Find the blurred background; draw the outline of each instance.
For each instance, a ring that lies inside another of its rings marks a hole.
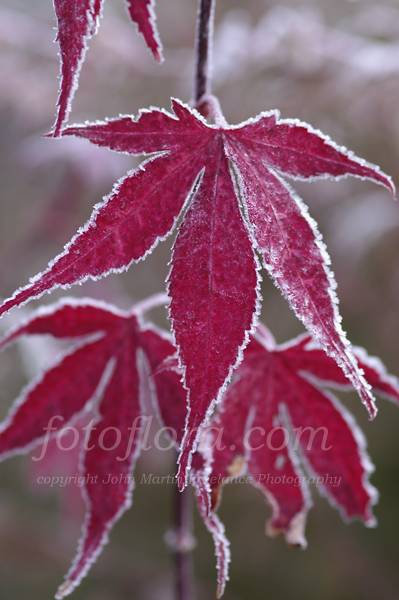
[[[283,116],[304,119],[382,168],[399,181],[399,8],[397,0],[308,0],[218,0],[214,54],[214,89],[230,122],[235,123],[268,109],[279,108]],[[134,166],[133,160],[97,149],[77,140],[51,140],[40,137],[53,125],[58,70],[54,18],[51,0],[0,0],[0,176],[2,196],[0,207],[0,296],[7,296],[56,255],[116,179]],[[314,494],[315,506],[309,516],[307,531],[309,547],[306,551],[289,549],[282,539],[270,540],[264,536],[264,523],[269,510],[259,492],[239,484],[226,488],[221,512],[232,546],[231,578],[225,600],[279,598],[339,600],[393,600],[398,597],[399,451],[399,413],[397,407],[381,401],[379,418],[370,424],[356,397],[347,395],[344,400],[367,435],[369,451],[377,468],[372,480],[382,494],[376,509],[379,527],[368,531],[360,524],[345,525],[327,502]],[[391,370],[399,374],[398,336],[399,332],[399,210],[385,190],[364,182],[348,180],[337,183],[294,184],[318,221],[333,260],[345,327],[351,341],[380,356]],[[158,21],[167,60],[161,68],[152,59],[127,18],[122,0],[108,0],[98,36],[92,40],[70,122],[135,112],[148,105],[168,107],[171,94],[188,101],[191,95],[196,4],[194,0],[158,0]],[[77,490],[51,490],[37,484],[37,469],[30,459],[15,458],[1,465],[0,508],[0,597],[21,600],[51,598],[73,556],[83,514]],[[173,600],[172,563],[163,539],[171,517],[173,487],[137,484],[133,508],[114,529],[111,542],[75,596],[76,600]],[[72,289],[70,294],[105,299],[122,307],[161,289],[166,276],[171,242],[166,243],[128,273]],[[2,417],[31,374],[54,358],[54,348],[23,345],[6,351],[0,361],[0,410]],[[281,342],[301,332],[301,327],[271,284],[265,277],[263,318]],[[195,558],[198,598],[213,598],[215,586],[214,560],[211,540],[198,520]],[[139,462],[139,473],[173,473],[173,454],[147,452]],[[49,462],[45,468],[57,474],[68,466]],[[10,317],[3,327],[20,318],[25,309]],[[160,324],[166,324],[161,313],[155,316]]]

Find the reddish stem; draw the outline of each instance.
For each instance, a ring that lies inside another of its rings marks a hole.
[[[181,493],[176,485],[175,492],[175,566],[176,588],[176,600],[194,600],[193,564],[192,561],[192,551],[195,545],[193,534],[193,530],[192,497],[191,490],[187,488]]]
[[[196,65],[195,88],[194,98],[196,106],[201,100],[205,95],[211,94],[210,71],[211,48],[212,46],[215,0],[200,0],[197,25],[196,42]]]

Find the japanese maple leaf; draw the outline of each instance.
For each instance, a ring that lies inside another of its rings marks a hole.
[[[102,11],[105,0],[53,0],[58,24],[57,40],[60,48],[61,66],[61,85],[57,104],[58,110],[53,135],[58,136],[69,115],[74,94],[77,87],[81,67],[85,57],[89,41],[97,32]],[[147,45],[157,61],[162,62],[162,47],[157,29],[154,8],[156,0],[126,0],[127,7],[131,18],[144,38]]]
[[[169,278],[170,314],[185,385],[189,392],[187,422],[180,453],[179,481],[182,488],[186,484],[191,455],[197,444],[201,428],[210,415],[241,356],[259,311],[259,296],[256,251],[261,255],[264,266],[297,315],[326,352],[335,359],[359,393],[372,416],[375,412],[374,400],[352,353],[340,324],[334,279],[329,267],[329,259],[315,224],[302,203],[282,178],[282,173],[291,178],[314,179],[328,176],[337,179],[348,175],[371,180],[394,191],[393,182],[376,167],[339,148],[319,132],[296,121],[280,119],[276,111],[265,113],[238,126],[207,124],[200,114],[177,100],[172,100],[173,115],[160,109],[142,110],[136,120],[129,116],[67,128],[62,134],[86,138],[96,145],[131,154],[154,154],[118,184],[109,197],[97,206],[91,218],[47,269],[0,306],[0,315],[11,308],[59,287],[64,287],[128,268],[132,262],[141,260],[174,229],[179,215],[184,214],[174,248]]]
[[[203,434],[201,447],[193,456],[190,480],[196,491],[200,513],[205,524],[213,536],[217,561],[218,585],[217,598],[223,595],[228,578],[230,551],[224,528],[216,513],[220,503],[222,486],[235,477],[246,475],[254,486],[262,491],[272,508],[273,514],[267,526],[267,532],[271,537],[284,532],[288,543],[306,547],[304,532],[307,512],[311,505],[309,488],[300,465],[304,466],[308,476],[314,479],[319,489],[340,512],[344,519],[361,518],[369,527],[376,523],[371,509],[378,496],[368,479],[373,467],[367,454],[365,440],[353,418],[325,387],[350,390],[351,386],[340,368],[307,334],[279,347],[266,327],[260,325],[244,352],[244,357],[223,397],[223,402]],[[154,379],[165,378],[159,388],[167,392],[167,396],[158,395],[158,411],[162,421],[179,442],[184,433],[185,395],[177,377],[180,372],[176,355],[170,353],[162,364],[162,353],[150,352],[157,358],[158,368],[153,363]],[[368,382],[381,395],[399,404],[399,381],[388,374],[379,359],[369,357],[364,349],[356,347],[355,354]]]
[[[98,416],[90,428],[86,428],[80,467],[84,482],[84,489],[87,511],[83,533],[76,558],[56,597],[61,598],[70,593],[79,583],[99,554],[113,525],[131,505],[133,486],[132,472],[139,454],[143,423],[142,398],[149,388],[148,362],[163,361],[176,349],[161,333],[142,322],[138,311],[122,312],[112,307],[87,300],[76,301],[68,300],[40,311],[6,337],[1,343],[2,348],[24,335],[48,334],[58,338],[67,338],[74,341],[72,348],[41,376],[28,385],[14,405],[0,430],[0,460],[12,455],[26,453],[36,446],[43,447],[69,423],[81,422],[87,412],[96,409]],[[176,375],[164,374],[162,381],[167,377],[176,379]],[[155,342],[157,355],[151,355]],[[158,388],[151,387],[152,394]]]
[[[211,423],[212,471],[209,479],[212,492],[212,506],[215,511],[219,503],[222,486],[229,479],[246,474],[253,485],[262,491],[272,508],[272,516],[267,525],[267,533],[273,536],[282,532],[290,544],[305,546],[304,530],[307,512],[311,505],[309,489],[300,465],[305,468],[306,474],[316,482],[318,489],[340,512],[344,519],[360,518],[368,527],[376,523],[371,509],[377,498],[377,492],[368,481],[373,466],[367,454],[365,440],[353,417],[326,388],[351,389],[341,369],[317,346],[309,335],[303,335],[287,344],[277,346],[270,332],[261,325],[245,351],[244,358],[224,396],[222,407]],[[363,349],[355,348],[354,352],[369,384],[381,395],[399,403],[399,382],[387,373],[380,361],[369,357]]]
[[[131,474],[141,449],[142,419],[142,397],[148,394],[167,428],[172,431],[178,447],[184,432],[186,405],[186,393],[182,385],[180,371],[168,367],[168,360],[175,356],[176,350],[168,335],[151,326],[142,323],[138,315],[159,300],[154,297],[149,305],[147,301],[125,314],[112,307],[89,300],[65,300],[44,310],[39,311],[0,342],[1,349],[24,335],[51,335],[56,338],[76,340],[72,350],[60,358],[56,364],[24,390],[0,429],[0,461],[13,454],[24,454],[35,448],[35,474],[44,476],[57,465],[68,475],[78,472],[83,479],[87,514],[77,556],[56,597],[62,598],[72,592],[100,553],[114,524],[130,506],[133,488]],[[199,510],[204,523],[213,537],[217,554],[218,583],[220,591],[224,589],[229,561],[229,545],[224,535],[224,526],[210,509],[209,490],[204,473],[208,463],[199,453],[194,458],[195,473],[192,480],[198,499]],[[74,426],[67,450],[61,442],[69,424]],[[74,487],[67,495],[75,502]],[[109,476],[115,477],[116,483],[107,483]],[[107,433],[118,437],[106,441]],[[92,419],[97,409],[98,418]]]

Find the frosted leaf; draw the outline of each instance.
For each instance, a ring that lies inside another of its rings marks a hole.
[[[77,87],[81,68],[84,61],[90,39],[97,33],[104,3],[104,0],[54,0],[54,5],[58,27],[57,40],[60,49],[61,71],[60,80],[61,78],[60,90],[57,105],[58,110],[54,130],[54,135],[59,136],[63,126],[67,121],[71,108],[72,101]],[[154,8],[155,0],[127,0],[127,5],[131,19],[137,26],[151,52],[158,61],[162,61],[162,48],[156,25]]]
[[[347,389],[352,388],[342,371],[311,336],[305,335],[280,346],[271,346],[264,333],[253,338],[244,353],[244,358],[224,396],[222,407],[212,420],[209,429],[213,438],[211,457],[212,465],[210,477],[211,486],[212,510],[218,510],[223,485],[232,478],[247,474],[252,485],[261,490],[273,510],[266,530],[269,535],[284,534],[288,543],[305,547],[304,531],[307,512],[311,505],[308,481],[315,483],[318,490],[338,509],[345,520],[359,518],[369,527],[376,523],[371,509],[379,496],[368,480],[374,468],[367,454],[365,440],[354,419],[335,397],[325,390],[326,386]],[[369,358],[364,350],[355,347],[354,352],[368,382],[376,392],[399,404],[399,384],[397,379],[388,374],[379,359]]]
[[[71,593],[88,571],[100,553],[114,524],[131,505],[133,486],[132,472],[139,454],[144,411],[142,407],[143,389],[147,386],[148,374],[143,365],[143,359],[156,366],[176,350],[155,328],[151,336],[163,347],[163,354],[159,355],[155,346],[146,345],[148,326],[142,322],[143,311],[165,303],[165,296],[156,296],[128,312],[121,311],[109,305],[89,300],[66,300],[34,313],[23,323],[11,331],[0,343],[0,349],[26,335],[50,335],[58,339],[67,338],[73,342],[72,348],[42,374],[31,382],[23,392],[0,427],[0,460],[12,455],[26,453],[39,444],[43,444],[40,452],[46,452],[47,444],[57,436],[66,425],[79,422],[82,415],[90,413],[97,415],[91,420],[86,443],[81,445],[80,474],[84,483],[83,491],[86,504],[86,519],[76,558],[56,596],[57,600]],[[163,399],[168,392],[167,388],[159,390]],[[116,435],[116,440],[105,438],[111,433]]]
[[[171,300],[169,309],[173,332],[188,399],[186,426],[180,451],[179,486],[187,485],[191,458],[203,428],[209,419],[235,369],[242,359],[242,353],[255,326],[260,309],[257,252],[261,253],[265,267],[307,329],[349,377],[371,415],[375,414],[374,400],[341,327],[334,279],[329,267],[329,258],[315,223],[302,202],[283,180],[283,176],[305,179],[327,177],[338,179],[347,176],[369,179],[394,192],[392,180],[379,169],[338,146],[322,133],[296,120],[280,119],[277,111],[266,112],[239,125],[230,126],[221,118],[212,126],[196,111],[177,100],[172,100],[172,112],[154,108],[141,111],[136,119],[130,116],[69,127],[62,134],[86,138],[95,145],[134,155],[151,154],[142,166],[117,184],[110,196],[96,207],[91,218],[47,269],[0,306],[0,314],[58,287],[65,287],[126,269],[134,262],[144,259],[151,250],[174,229],[179,215],[183,216],[174,249],[168,287]]]

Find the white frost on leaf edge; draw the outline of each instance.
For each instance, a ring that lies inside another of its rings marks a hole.
[[[354,354],[366,365],[375,370],[378,374],[382,382],[390,386],[395,389],[396,388],[397,397],[393,396],[377,387],[374,388],[379,395],[387,400],[393,402],[397,405],[399,401],[399,378],[389,373],[385,365],[379,357],[371,355],[362,347],[358,346],[353,346]]]
[[[250,340],[250,336],[255,333],[261,310],[262,297],[261,292],[261,283],[262,281],[260,273],[261,269],[260,263],[253,245],[253,255],[256,273],[255,302],[254,310],[250,327],[244,331],[244,336],[243,341],[237,349],[236,359],[231,364],[225,379],[216,396],[210,403],[202,423],[198,429],[191,446],[191,450],[187,458],[187,467],[186,471],[183,475],[184,481],[181,491],[187,486],[190,472],[192,455],[196,450],[202,433],[209,422],[216,408],[220,403],[231,379],[234,372],[243,359],[244,351]],[[174,321],[171,314],[171,307],[173,299],[170,293],[170,278],[173,266],[175,244],[179,234],[180,228],[179,228],[172,249],[171,268],[167,276],[167,293],[170,299],[168,310],[168,316],[171,327],[171,332],[174,345],[177,351],[178,366],[182,373],[182,381],[184,389],[187,391],[187,406],[185,431],[181,442],[178,462],[179,466],[177,477],[181,477],[180,468],[180,457],[185,446],[190,433],[188,426],[191,409],[190,400],[190,390],[186,383],[186,367],[181,359],[180,346],[177,344],[174,327]],[[249,239],[251,242],[251,233],[248,224],[242,214],[240,199],[236,192],[236,198],[240,215]],[[190,201],[193,201],[201,186],[203,175],[201,177]],[[236,190],[236,184],[230,171],[230,173],[233,189]],[[201,120],[206,124],[205,120],[201,115]],[[228,161],[229,159],[223,149],[225,155]],[[184,212],[183,223],[186,214]]]
[[[120,188],[124,181],[138,175],[146,170],[146,167],[154,161],[169,155],[166,153],[161,153],[147,159],[136,168],[130,171],[119,179],[114,185],[111,192],[98,203],[94,207],[90,217],[83,226],[79,227],[76,233],[64,247],[64,250],[49,262],[46,269],[30,278],[28,284],[17,289],[10,297],[5,299],[1,304],[12,302],[19,294],[35,285],[43,276],[48,274],[55,265],[63,258],[68,255],[70,249],[80,237],[84,234],[91,228],[95,226],[96,218],[100,211],[107,207],[112,200],[117,197]],[[195,188],[199,173],[194,180],[180,211],[174,218],[171,228],[162,236],[158,236],[150,247],[139,258],[133,259],[126,264],[120,267],[115,267],[105,271],[99,275],[86,275],[70,284],[56,284],[49,288],[35,295],[31,296],[22,302],[12,307],[0,314],[0,318],[11,310],[25,305],[33,300],[38,299],[47,294],[49,294],[56,289],[68,290],[75,285],[81,285],[88,280],[97,281],[111,274],[119,274],[128,271],[132,265],[143,261],[151,254],[158,244],[166,240],[174,231],[181,214],[183,214],[187,205],[191,199],[193,189]]]
[[[385,188],[390,190],[393,196],[396,197],[396,188],[392,178],[383,171],[379,166],[364,159],[356,155],[356,153],[342,145],[337,144],[331,137],[311,125],[296,118],[281,118],[278,109],[261,113],[254,119],[249,119],[241,124],[238,128],[243,128],[248,125],[252,125],[264,118],[269,118],[274,114],[276,118],[275,128],[281,125],[287,125],[291,128],[300,128],[322,140],[328,146],[336,151],[344,157],[355,163],[361,167],[369,169],[373,171],[378,175],[386,180],[385,184],[378,179],[371,176],[365,176],[350,172],[340,175],[335,175],[328,173],[322,173],[318,175],[306,176],[296,175],[282,168],[278,168],[275,164],[268,165],[271,171],[276,170],[284,176],[295,181],[311,182],[325,180],[339,181],[352,177],[365,181],[370,181]],[[314,158],[322,160],[326,162],[338,162],[327,158],[320,157],[315,154]],[[280,148],[289,152],[299,152],[295,148],[285,147]],[[302,154],[307,155],[303,149]],[[252,140],[254,144],[257,142]]]
[[[225,529],[223,524],[215,513],[210,510],[210,491],[209,479],[212,467],[212,462],[211,441],[206,431],[203,431],[201,437],[198,450],[204,461],[204,467],[200,472],[196,471],[191,473],[190,482],[193,486],[196,492],[197,497],[206,498],[202,506],[198,498],[198,507],[200,515],[214,542],[217,565],[218,581],[217,597],[219,598],[223,595],[226,583],[229,578],[228,572],[231,559],[230,554],[230,544],[225,535]],[[163,426],[167,426],[163,418],[157,395],[155,385],[150,377],[150,394],[153,410],[159,421]],[[149,331],[158,335],[173,344],[172,335],[151,324],[142,332]],[[170,438],[178,452],[179,446],[175,439]],[[180,369],[177,373],[181,374]],[[172,358],[177,355],[171,355]]]
[[[331,260],[315,220],[310,216],[307,206],[291,187],[274,171],[264,164],[264,166],[288,192],[298,209],[299,213],[308,225],[313,235],[315,245],[319,252],[322,266],[326,276],[327,290],[331,300],[331,306],[333,314],[334,328],[342,344],[341,352],[334,352],[323,344],[317,329],[310,328],[305,320],[291,305],[291,300],[275,279],[273,270],[263,258],[263,263],[272,280],[285,298],[296,315],[315,340],[319,340],[326,353],[333,358],[348,377],[357,391],[371,418],[376,416],[377,410],[371,388],[365,379],[353,353],[341,324],[342,318],[338,311],[339,302],[336,292],[337,284],[333,273],[330,267]],[[257,240],[255,230],[256,224],[251,222],[246,204],[248,195],[246,189],[245,180],[240,171],[238,165],[234,164],[240,186],[241,194],[244,204],[245,215],[248,220],[250,234],[254,247],[263,256],[262,248]],[[342,354],[347,358],[346,364],[342,359]],[[353,368],[352,374],[349,366]],[[354,376],[356,374],[357,382]]]
[[[369,528],[376,527],[377,521],[373,514],[372,507],[377,504],[379,497],[379,491],[370,483],[370,476],[375,471],[375,467],[367,451],[367,441],[362,431],[358,425],[354,417],[344,406],[335,395],[328,391],[320,388],[318,385],[318,379],[313,377],[308,372],[301,375],[309,384],[316,388],[317,392],[326,398],[326,399],[341,416],[347,425],[352,434],[356,444],[358,453],[358,457],[363,470],[362,485],[369,498],[369,502],[367,507],[371,515],[372,515],[368,521],[363,521],[362,517],[348,517],[344,509],[333,497],[321,482],[317,487],[319,494],[325,497],[330,505],[337,510],[344,522],[348,523],[359,518]],[[303,451],[298,450],[299,458],[309,476],[317,479],[317,474],[308,461]],[[288,407],[288,417],[291,423]]]
[[[216,561],[217,579],[217,599],[221,598],[224,593],[226,585],[229,579],[229,567],[231,560],[230,543],[225,533],[225,527],[215,511],[210,508],[210,493],[209,478],[211,471],[212,456],[210,442],[205,434],[202,439],[204,445],[200,452],[204,460],[204,468],[199,472],[192,473],[191,478],[191,482],[194,487],[198,499],[197,504],[200,515],[206,528],[213,538]],[[205,497],[205,501],[200,500]]]
[[[12,423],[15,415],[22,405],[28,401],[29,394],[40,384],[48,373],[62,365],[65,359],[76,353],[76,351],[95,344],[105,337],[103,333],[97,333],[93,335],[86,336],[80,342],[73,344],[69,350],[61,354],[52,365],[44,369],[25,386],[10,408],[8,413],[4,420],[0,423],[0,434],[8,428]],[[67,421],[63,422],[63,427],[74,423],[79,420],[82,415],[90,411],[102,392],[103,386],[103,382],[107,369],[107,364],[99,378],[97,388],[92,397],[88,398],[81,410],[76,413]],[[48,435],[47,431],[43,435],[33,440],[28,444],[0,454],[0,463],[14,456],[27,454],[40,445]],[[52,432],[48,439],[52,439],[62,432],[62,426],[60,429]]]
[[[316,136],[329,146],[346,157],[359,165],[359,166],[373,170],[381,177],[387,180],[385,185],[377,179],[372,177],[362,176],[351,173],[336,176],[329,174],[321,174],[316,176],[304,177],[293,175],[280,170],[284,175],[293,180],[306,181],[314,181],[326,179],[337,181],[351,176],[363,180],[368,180],[389,189],[395,198],[396,193],[396,189],[391,177],[386,174],[380,167],[358,156],[352,151],[343,146],[336,143],[330,137],[311,125],[296,118],[281,118],[281,112],[277,109],[272,109],[267,111],[263,111],[254,117],[251,117],[237,124],[230,124],[226,122],[213,124],[208,122],[197,109],[175,97],[171,97],[171,112],[161,107],[152,106],[145,108],[139,110],[136,118],[131,115],[119,115],[119,118],[130,118],[133,123],[138,123],[142,114],[149,114],[153,112],[160,112],[174,120],[180,120],[173,109],[173,104],[179,105],[191,114],[194,119],[200,122],[208,129],[216,131],[237,131],[243,129],[248,126],[252,126],[264,119],[273,119],[276,127],[280,125],[287,125],[293,127],[299,127]],[[100,121],[84,122],[82,126],[103,125],[118,119],[117,118]],[[137,155],[140,154],[146,155],[155,153],[141,153],[123,152],[121,153]],[[70,127],[81,127],[82,123]],[[271,169],[277,168],[272,166]]]
[[[39,307],[33,311],[18,324],[11,328],[9,332],[0,339],[0,349],[1,351],[7,348],[9,344],[14,343],[16,334],[38,318],[54,315],[59,310],[67,306],[74,307],[91,307],[101,309],[111,313],[120,318],[125,318],[129,316],[129,312],[120,309],[113,305],[102,300],[93,299],[88,297],[79,298],[73,297],[65,297],[52,304]],[[79,334],[79,335],[61,338],[64,339],[87,338],[88,334]],[[47,334],[38,333],[24,332],[23,335],[52,335],[51,333]],[[106,333],[100,329],[97,333]]]
[[[81,70],[85,60],[91,38],[97,34],[100,21],[103,15],[103,0],[101,0],[100,9],[98,16],[94,17],[94,10],[95,0],[90,0],[89,5],[86,11],[87,21],[86,31],[82,38],[82,51],[79,57],[74,71],[72,77],[72,82],[70,91],[66,99],[65,113],[62,122],[58,123],[60,111],[60,102],[62,93],[63,81],[63,70],[64,66],[62,56],[61,47],[58,53],[60,66],[59,83],[56,118],[54,125],[55,132],[58,124],[59,133],[66,122],[67,124],[72,107],[74,97],[79,85],[79,79]],[[57,36],[55,40],[58,43],[59,22],[56,14],[58,28],[57,29]],[[54,3],[58,0],[53,0]]]
[[[81,487],[86,509],[85,519],[82,527],[81,536],[78,543],[78,548],[74,559],[65,577],[65,581],[58,589],[55,595],[55,600],[61,600],[72,593],[86,576],[93,565],[109,541],[109,535],[116,522],[120,520],[124,513],[131,508],[133,500],[133,493],[135,485],[134,478],[131,476],[124,501],[115,515],[105,524],[101,538],[97,545],[81,569],[72,580],[71,577],[79,564],[83,554],[84,546],[88,532],[88,527],[91,517],[91,503],[85,487]],[[137,437],[135,449],[130,458],[129,473],[133,470],[139,456],[142,445],[141,443],[142,429]],[[142,357],[138,351],[136,357],[136,362],[139,381],[139,402],[141,405],[142,400],[141,387],[141,375],[143,371]],[[85,473],[84,466],[85,448],[83,446],[80,458],[79,471],[84,477]],[[111,374],[106,384],[110,384]],[[99,415],[97,422],[100,422],[102,417]],[[114,361],[114,369],[117,367]],[[102,393],[105,394],[106,390],[105,388]]]
[[[161,64],[164,60],[163,50],[163,46],[161,38],[159,32],[157,23],[156,4],[156,0],[149,0],[148,6],[146,8],[148,12],[149,19],[148,21],[150,24],[152,33],[157,46],[157,52],[159,57],[159,61]],[[136,27],[138,34],[142,36],[144,40],[146,48],[154,58],[155,58],[152,50],[147,43],[143,33],[138,22],[131,18],[132,21]],[[127,8],[129,8],[129,4],[133,2],[141,1],[143,0],[126,0]]]
[[[292,518],[288,528],[282,531],[274,529],[272,525],[273,520],[279,516],[280,512],[279,504],[270,490],[269,490],[258,481],[251,474],[249,466],[247,467],[251,484],[254,488],[259,490],[266,499],[272,511],[272,516],[267,520],[266,524],[265,533],[270,537],[276,537],[278,534],[283,533],[287,543],[305,549],[307,545],[305,534],[307,515],[312,506],[312,502],[309,488],[303,476],[303,473],[298,459],[292,449],[290,442],[287,447],[287,452],[291,465],[299,480],[303,501],[303,508]],[[256,408],[254,407],[248,420],[247,427],[250,428],[255,418]],[[279,407],[278,418],[285,420],[284,406],[280,402]],[[246,458],[246,464],[249,465],[251,452],[247,451]],[[287,426],[287,431],[292,431]]]

